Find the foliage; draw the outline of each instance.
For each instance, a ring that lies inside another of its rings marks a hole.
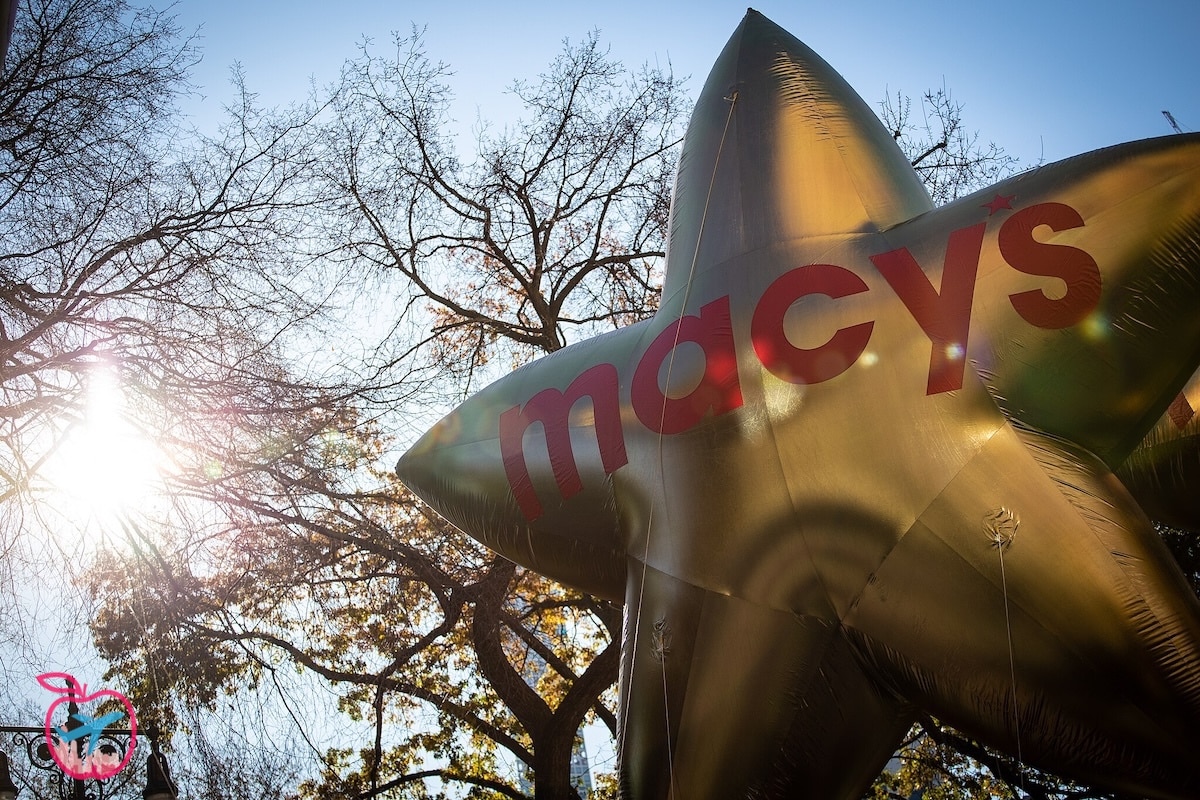
[[[1017,800],[1022,797],[1037,800],[1119,800],[1119,795],[1099,792],[1030,767],[1007,755],[980,744],[933,718],[922,716],[912,729],[887,770],[878,778],[863,800]]]
[[[567,592],[492,556],[420,512],[398,492],[358,492],[323,473],[320,464],[298,458],[285,466],[259,465],[262,481],[276,481],[279,503],[245,496],[223,529],[212,528],[203,541],[158,542],[151,556],[96,571],[98,595],[138,599],[134,605],[109,609],[93,623],[101,647],[122,674],[138,674],[144,657],[153,657],[153,685],[137,686],[143,706],[164,697],[213,706],[220,691],[241,692],[245,685],[271,681],[290,662],[337,686],[339,711],[358,722],[363,747],[334,749],[326,757],[325,774],[302,791],[313,796],[378,796],[392,788],[416,790],[417,795],[399,791],[388,796],[418,796],[424,786],[413,775],[438,775],[444,780],[517,792],[498,778],[498,751],[539,769],[537,745],[560,728],[572,738],[599,694],[615,679],[618,610]],[[591,711],[615,726],[610,710],[602,706]],[[586,629],[585,614],[602,621],[598,630]],[[431,759],[446,765],[432,772],[421,767]],[[353,458],[368,461],[379,454],[364,450]],[[313,497],[330,504],[323,511],[312,507]],[[198,657],[195,647],[217,655]]]

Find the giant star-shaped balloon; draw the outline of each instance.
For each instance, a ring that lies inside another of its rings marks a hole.
[[[1030,762],[1113,789],[1177,798],[1200,796],[1200,607],[1143,513],[1113,473],[1175,400],[1200,360],[1200,136],[1181,136],[1120,146],[1028,172],[937,210],[889,134],[838,74],[799,41],[751,10],[722,52],[696,105],[678,168],[661,308],[653,319],[567,348],[517,371],[474,396],[427,433],[399,462],[401,478],[451,522],[523,565],[580,588],[626,603],[620,705],[621,781],[629,798],[856,797],[878,773],[920,708]]]

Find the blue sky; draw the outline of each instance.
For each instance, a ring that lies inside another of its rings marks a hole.
[[[1023,0],[1008,2],[879,2],[875,0],[772,2],[754,6],[821,54],[874,106],[891,90],[914,95],[944,84],[966,107],[966,123],[1030,165],[1042,158],[1052,161],[1109,144],[1171,133],[1161,111],[1170,110],[1184,130],[1200,130],[1200,1],[1189,0],[1130,2]],[[745,12],[745,2],[711,0],[573,3],[568,0],[507,3],[347,0],[336,5],[305,0],[184,0],[174,8],[185,30],[200,29],[204,59],[193,75],[206,98],[187,107],[201,124],[230,99],[229,68],[236,61],[244,67],[250,87],[270,106],[302,98],[310,80],[327,84],[365,36],[386,48],[392,31],[409,32],[414,24],[425,28],[428,53],[454,68],[457,118],[469,123],[477,113],[501,118],[513,108],[504,91],[513,78],[534,77],[560,49],[563,38],[578,40],[594,28],[625,63],[670,62],[677,75],[690,75],[689,90],[695,96],[717,55]]]

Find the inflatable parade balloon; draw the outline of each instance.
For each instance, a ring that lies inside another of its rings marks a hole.
[[[522,565],[589,592],[624,601],[626,612],[620,692],[621,783],[628,798],[859,797],[886,763],[920,709],[1039,767],[1109,789],[1159,798],[1200,798],[1200,605],[1117,470],[1144,478],[1144,496],[1167,504],[1187,493],[1194,471],[1169,481],[1171,446],[1195,437],[1196,385],[1184,390],[1200,359],[1200,136],[1183,135],[1119,146],[1038,168],[936,210],[911,167],[865,102],[811,49],[751,10],[717,60],[695,108],[678,166],[661,307],[653,319],[568,347],[497,380],[438,423],[398,463],[401,479],[450,522]]]

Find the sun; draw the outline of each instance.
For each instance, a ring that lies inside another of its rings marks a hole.
[[[152,499],[160,485],[167,462],[166,453],[134,424],[125,393],[114,369],[98,367],[89,373],[82,415],[68,424],[60,441],[45,465],[44,476],[57,497],[55,510],[65,517],[83,525],[95,522],[106,524],[142,510]]]

